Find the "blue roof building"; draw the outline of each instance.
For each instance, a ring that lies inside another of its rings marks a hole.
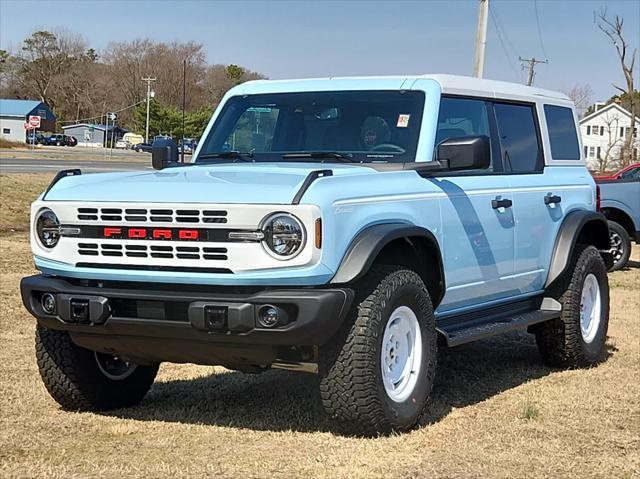
[[[41,120],[41,126],[36,130],[40,131],[55,132],[56,117],[52,111],[45,103],[35,100],[0,99],[0,137],[11,141],[20,142],[25,142],[26,138],[26,131],[23,124],[28,120],[29,116],[40,116]]]

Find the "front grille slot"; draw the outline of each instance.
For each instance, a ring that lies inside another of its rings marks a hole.
[[[124,209],[120,208],[106,207],[108,208],[77,208],[77,219],[83,221],[99,221],[120,222],[124,221],[136,223],[143,223],[147,222],[158,223],[192,223],[223,224],[227,223],[228,212],[224,210],[175,209],[177,210],[166,208],[150,209],[144,208],[128,208]]]
[[[212,247],[180,246],[156,245],[128,244],[108,243],[78,243],[78,254],[85,256],[119,257],[142,258],[172,259],[185,260],[223,261],[228,259],[227,252],[227,248],[221,247]]]

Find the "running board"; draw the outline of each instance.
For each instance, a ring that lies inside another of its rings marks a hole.
[[[503,310],[499,312],[495,310],[475,313],[469,313],[437,322],[437,329],[444,337],[448,347],[456,346],[497,335],[520,329],[525,329],[530,326],[560,317],[561,311],[558,303],[552,305],[546,298],[542,305],[546,309],[522,310],[523,304],[513,305],[511,311],[507,312]]]

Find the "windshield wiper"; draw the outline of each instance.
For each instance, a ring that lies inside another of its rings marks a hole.
[[[231,151],[208,153],[200,154],[197,158],[196,163],[200,162],[200,160],[215,159],[235,159],[245,161],[252,161],[254,154],[253,150],[248,152],[243,152],[233,150],[235,151]]]
[[[283,154],[282,157],[284,159],[334,159],[343,162],[357,162],[353,158],[352,154],[333,151],[315,151],[313,152],[295,152]]]

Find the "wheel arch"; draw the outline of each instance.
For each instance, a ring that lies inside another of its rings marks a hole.
[[[600,210],[605,216],[608,220],[613,221],[619,224],[626,230],[630,237],[635,237],[636,227],[631,216],[627,212],[622,209],[612,206],[608,207],[604,207]]]
[[[576,244],[587,244],[592,245],[599,249],[608,268],[612,262],[611,255],[605,251],[610,249],[610,240],[607,219],[602,213],[585,210],[576,210],[567,214],[560,227],[555,242],[545,288],[549,287],[565,272],[570,263]]]
[[[445,293],[445,278],[444,269],[440,247],[437,240],[431,231],[414,225],[399,223],[384,223],[370,226],[359,233],[352,241],[347,250],[331,283],[338,284],[350,283],[359,279],[367,273],[374,263],[395,264],[406,266],[416,271],[422,278],[430,295],[434,308],[439,304]],[[407,247],[411,253],[407,255]]]

